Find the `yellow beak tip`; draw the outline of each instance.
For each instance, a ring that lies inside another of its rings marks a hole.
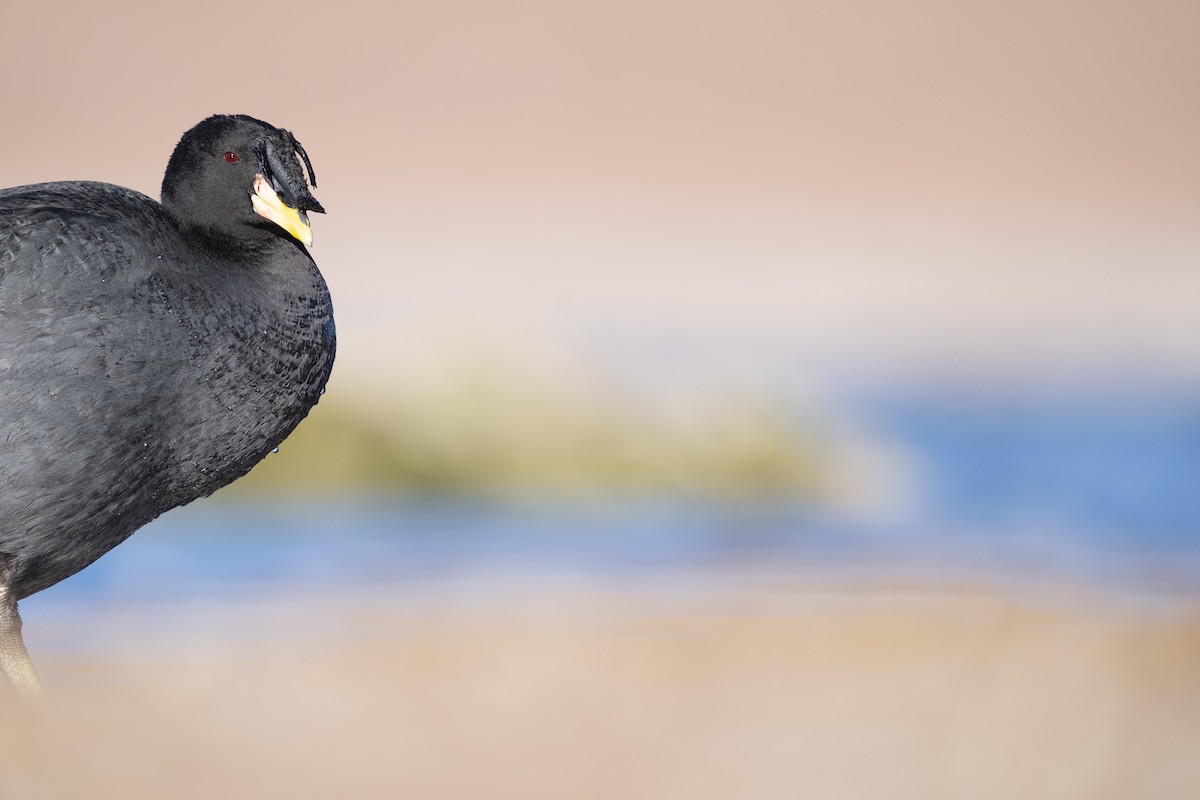
[[[311,226],[302,218],[299,210],[284,203],[263,176],[258,175],[254,184],[254,192],[251,196],[252,205],[256,213],[284,230],[307,247],[311,246],[313,241]]]

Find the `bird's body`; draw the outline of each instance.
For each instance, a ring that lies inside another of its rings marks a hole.
[[[278,207],[308,224],[303,210],[320,210],[291,151],[283,165],[275,152],[295,143],[290,134],[246,117],[213,117],[184,136],[168,168],[161,204],[137,192],[106,184],[81,182],[39,184],[0,191],[0,595],[14,603],[83,569],[162,512],[212,493],[245,473],[291,432],[317,401],[331,372],[335,345],[331,302],[324,280],[294,232],[267,221],[251,196],[277,196],[258,182],[275,184],[284,200]],[[270,142],[275,170],[267,162],[263,142]]]

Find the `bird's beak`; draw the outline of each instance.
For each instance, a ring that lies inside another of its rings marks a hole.
[[[261,171],[257,173],[251,198],[256,213],[277,225],[307,247],[312,245],[313,238],[307,215],[308,210],[324,214],[323,206],[312,196],[305,179],[296,169],[289,170],[269,139],[263,139],[256,143],[255,150],[259,157]]]
[[[254,194],[250,197],[256,213],[277,225],[307,247],[312,245],[313,236],[306,212],[286,203],[272,187],[270,182],[263,174],[257,174],[254,183]]]

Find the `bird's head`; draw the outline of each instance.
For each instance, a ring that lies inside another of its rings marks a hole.
[[[267,232],[278,237],[280,231],[309,247],[312,243],[312,232],[307,212],[325,213],[323,208],[310,192],[317,185],[311,162],[303,147],[290,132],[246,115],[214,115],[185,132],[169,161],[162,188],[162,204],[183,230],[235,248],[239,241],[250,247]]]

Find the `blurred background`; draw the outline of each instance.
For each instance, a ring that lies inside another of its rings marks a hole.
[[[75,742],[83,776],[120,775],[123,796],[151,795],[201,761],[211,767],[173,796],[231,785],[309,797],[351,786],[362,796],[635,797],[1081,797],[1184,796],[1200,790],[1200,692],[1200,314],[1200,7],[1193,2],[771,2],[547,2],[160,4],[118,0],[103,4],[0,2],[6,92],[0,184],[91,178],[157,194],[166,160],[182,132],[210,113],[248,113],[294,131],[312,157],[328,216],[315,219],[313,254],[334,294],[340,352],[326,396],[296,433],[246,478],[212,498],[166,515],[88,570],[22,604],[28,644],[50,687],[71,700],[10,739],[9,794],[52,797],[46,742]],[[312,728],[336,730],[340,745],[300,738]]]

